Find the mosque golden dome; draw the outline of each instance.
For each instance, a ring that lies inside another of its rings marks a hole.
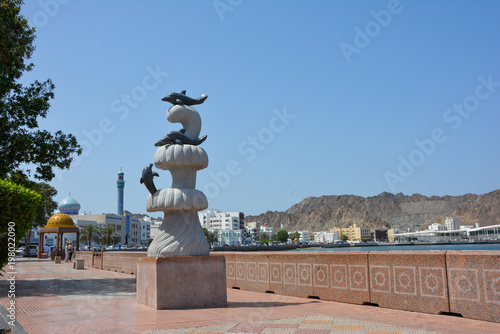
[[[45,227],[76,227],[73,221],[69,215],[62,213],[57,213],[50,217]]]

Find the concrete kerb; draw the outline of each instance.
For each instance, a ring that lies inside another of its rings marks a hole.
[[[21,325],[17,320],[14,320],[14,326],[11,326],[7,323],[10,322],[8,317],[9,313],[5,307],[1,304],[0,305],[0,333],[9,333],[8,330],[10,330],[10,333],[21,334],[28,334],[28,333]]]

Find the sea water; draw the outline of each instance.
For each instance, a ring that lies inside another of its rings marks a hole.
[[[422,245],[415,244],[411,245],[390,245],[368,246],[355,246],[345,247],[323,248],[298,248],[291,251],[404,251],[429,251],[434,250],[465,251],[474,251],[478,250],[485,251],[500,250],[500,244],[456,244]]]

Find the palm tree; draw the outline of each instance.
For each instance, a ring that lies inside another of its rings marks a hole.
[[[218,236],[217,234],[212,232],[208,232],[207,239],[207,240],[210,244],[214,244],[213,243],[218,241]]]
[[[115,230],[115,227],[112,225],[106,225],[106,227],[105,228],[101,230],[102,235],[100,240],[101,244],[108,245],[112,245],[116,244],[120,240],[120,236],[118,234]]]
[[[89,246],[93,243],[99,243],[100,241],[100,235],[99,230],[95,225],[89,224],[85,226],[81,232],[80,238],[80,242],[84,243],[88,242]]]

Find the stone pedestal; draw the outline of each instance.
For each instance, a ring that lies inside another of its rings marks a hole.
[[[73,269],[84,269],[84,259],[82,258],[78,258],[73,260]]]
[[[137,299],[138,303],[157,310],[168,309],[187,309],[206,308],[225,307],[227,303],[225,264],[224,256],[178,256],[176,257],[145,257],[137,260]]]

